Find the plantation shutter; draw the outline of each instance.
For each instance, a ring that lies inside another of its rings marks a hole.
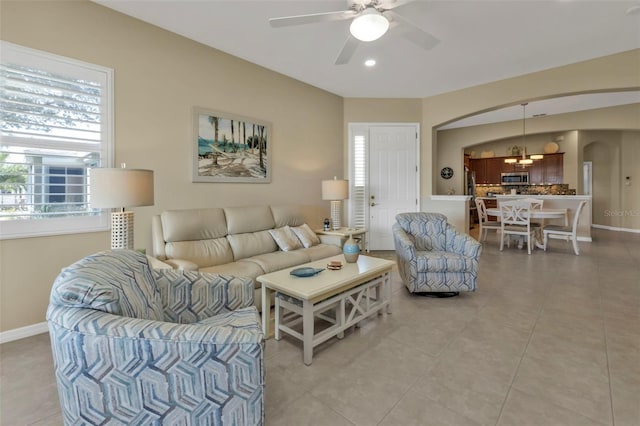
[[[367,174],[368,166],[367,168],[366,148],[368,131],[359,131],[356,127],[352,131],[350,146],[350,181],[349,218],[349,226],[357,228],[366,228],[367,222],[367,194],[368,190],[367,186],[368,178]]]
[[[34,50],[2,42],[2,57],[0,65],[0,134],[2,138],[0,145],[0,223],[4,232],[8,227],[2,221],[39,220],[66,217],[96,216],[102,213],[90,207],[90,167],[109,166],[111,147],[111,113],[112,97],[111,70]]]

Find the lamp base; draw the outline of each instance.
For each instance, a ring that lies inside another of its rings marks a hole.
[[[131,211],[121,211],[119,212],[112,212],[111,217],[111,249],[134,249],[134,213]]]
[[[331,203],[331,211],[332,229],[335,230],[341,228],[341,201],[339,200],[332,200]]]

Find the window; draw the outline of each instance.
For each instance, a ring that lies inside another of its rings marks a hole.
[[[90,170],[94,167],[109,167],[112,163],[112,113],[113,97],[112,70],[98,66],[0,41],[1,56],[0,67],[0,239],[92,231],[108,229],[108,217],[99,210],[90,208],[91,185]]]

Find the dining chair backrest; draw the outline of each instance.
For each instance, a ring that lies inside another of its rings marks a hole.
[[[529,203],[531,209],[541,209],[543,208],[544,200],[540,199],[532,198],[524,198],[517,201]]]
[[[488,218],[486,206],[483,199],[477,198],[475,198],[475,202],[477,210],[478,217],[481,223],[484,223],[488,221]]]
[[[501,220],[504,225],[519,225],[530,226],[530,211],[531,207],[530,203],[520,201],[519,199],[514,201],[504,201],[500,203]]]

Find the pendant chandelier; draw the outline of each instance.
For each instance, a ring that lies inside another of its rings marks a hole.
[[[523,108],[523,121],[522,125],[523,129],[522,136],[522,142],[523,146],[521,158],[508,158],[504,160],[505,163],[517,165],[524,167],[533,164],[533,161],[543,159],[544,156],[541,154],[536,154],[530,155],[527,159],[526,150],[526,130],[525,126],[526,122],[526,107],[529,103],[522,103],[521,105]]]

